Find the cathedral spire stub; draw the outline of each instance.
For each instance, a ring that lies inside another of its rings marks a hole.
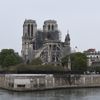
[[[70,39],[69,30],[67,30],[67,34],[65,38],[65,42],[68,43],[70,42]]]

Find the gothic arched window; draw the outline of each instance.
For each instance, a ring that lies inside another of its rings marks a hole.
[[[28,24],[28,36],[30,36],[30,24]]]
[[[52,25],[52,32],[54,29],[54,25]]]
[[[48,25],[48,30],[50,30],[50,25]]]
[[[31,26],[31,36],[33,36],[33,23]]]

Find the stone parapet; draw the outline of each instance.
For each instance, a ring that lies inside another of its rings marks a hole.
[[[100,87],[100,75],[71,75],[73,74],[69,75],[65,74],[61,75],[45,74],[8,74],[2,75],[1,73],[0,78],[0,87],[5,89],[17,91],[28,91],[41,90],[52,89],[69,88],[73,88],[88,87]]]

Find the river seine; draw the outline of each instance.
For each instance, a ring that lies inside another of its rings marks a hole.
[[[100,100],[100,88],[89,88],[87,89],[68,89],[56,90],[44,91],[28,92],[29,93],[25,92],[12,92],[4,90],[0,90],[0,100]]]

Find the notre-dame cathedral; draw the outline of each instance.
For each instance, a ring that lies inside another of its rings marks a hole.
[[[56,21],[54,20],[48,20],[44,21],[43,29],[41,30],[37,29],[37,24],[35,20],[32,20],[28,19],[30,20],[25,20],[23,25],[23,29],[22,44],[22,54],[23,60],[27,63],[32,61],[32,60],[36,58],[40,58],[42,60],[43,64],[55,64],[57,65],[61,63],[61,58],[65,56],[70,54],[70,39],[69,32],[67,32],[65,39],[65,40],[63,43],[60,39],[60,31],[58,29],[58,25]]]

